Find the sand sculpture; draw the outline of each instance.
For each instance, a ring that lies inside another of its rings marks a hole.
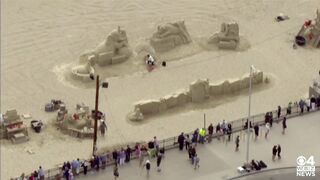
[[[95,71],[94,66],[94,56],[92,55],[90,56],[89,56],[87,61],[82,64],[80,64],[72,68],[71,73],[72,71],[73,76],[77,78],[78,79],[84,80],[88,80],[90,77],[90,75],[94,75]]]
[[[91,137],[93,132],[93,120],[88,106],[87,106],[82,103],[83,104],[77,104],[75,112],[71,114],[67,112],[69,111],[64,107],[66,106],[60,106],[60,108],[57,114],[57,116],[56,123],[61,130],[73,136],[82,138],[83,137]]]
[[[146,115],[152,115],[156,114],[161,113],[172,108],[182,106],[188,103],[202,103],[208,99],[212,96],[218,96],[231,93],[234,93],[249,87],[249,83],[250,79],[249,74],[241,78],[233,80],[226,80],[218,84],[210,84],[208,79],[200,80],[194,81],[196,82],[191,83],[188,90],[182,90],[171,95],[166,96],[157,100],[148,100],[139,102],[134,105],[134,110],[128,114],[128,119],[134,121],[139,121],[143,120]],[[263,71],[258,71],[253,74],[252,80],[253,84],[258,84],[263,83]]]
[[[221,31],[216,33],[209,38],[208,43],[211,44],[217,44],[218,47],[222,49],[236,49],[236,48],[238,45],[240,40],[239,33],[239,26],[237,23],[233,22],[229,23],[222,23],[221,27]]]
[[[90,77],[90,74],[94,74],[95,71],[93,67],[96,64],[100,66],[104,66],[116,64],[123,62],[128,59],[132,55],[132,51],[129,46],[126,31],[119,28],[113,31],[108,35],[106,40],[99,44],[95,49],[85,53],[80,56],[79,64],[71,69],[72,73],[74,77],[81,79],[85,79]]]
[[[12,110],[7,110],[5,114],[3,114],[3,123],[1,127],[0,128],[1,134],[1,138],[5,138],[12,141],[13,143],[17,143],[24,142],[29,140],[28,134],[27,127],[24,123],[20,116],[15,109],[10,109]]]
[[[164,25],[159,25],[156,32],[153,35],[150,41],[150,43],[157,52],[163,52],[168,51],[178,46],[192,42],[189,34],[187,31],[184,21],[177,21],[179,22],[172,23],[168,23]]]
[[[317,15],[317,16],[315,20],[309,20],[304,23],[304,24],[301,28],[297,36],[296,37],[296,43],[299,45],[309,44],[310,45],[317,48],[320,48],[320,12],[318,9],[316,13]]]

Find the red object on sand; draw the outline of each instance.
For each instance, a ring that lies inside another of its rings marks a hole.
[[[76,120],[80,119],[79,118],[79,117],[75,112],[73,115],[73,119]]]
[[[312,21],[310,20],[306,20],[308,21],[305,21],[304,25],[305,27],[309,27],[310,26]]]

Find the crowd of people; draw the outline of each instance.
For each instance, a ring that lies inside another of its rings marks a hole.
[[[114,149],[112,152],[100,155],[95,155],[89,160],[80,161],[80,159],[76,159],[70,162],[64,162],[61,168],[61,173],[56,176],[56,180],[63,178],[67,180],[71,180],[82,171],[85,176],[89,169],[98,171],[100,168],[104,169],[108,164],[112,163],[114,164],[113,173],[116,180],[120,175],[118,168],[131,160],[134,155],[139,161],[139,166],[146,169],[146,175],[149,176],[151,167],[151,159],[156,159],[156,168],[158,172],[162,171],[160,166],[165,152],[164,147],[160,148],[160,143],[156,136],[152,140],[147,143],[138,143],[133,147],[127,146],[126,148]],[[213,136],[217,137],[218,142],[222,139],[227,142],[231,141],[231,136],[233,132],[232,123],[228,123],[224,120],[214,127],[212,123],[206,128],[196,128],[193,133],[187,134],[181,133],[178,137],[177,142],[179,150],[183,152],[184,148],[188,153],[188,157],[194,169],[198,169],[200,166],[200,159],[196,149],[198,144],[211,143]],[[287,127],[286,117],[292,113],[292,103],[290,102],[286,110],[286,114],[283,114],[282,107],[278,106],[275,117],[272,112],[267,112],[265,115],[265,119],[264,123],[265,127],[265,138],[267,138],[274,121],[282,122],[282,134],[284,134]],[[303,114],[305,110],[312,111],[320,107],[320,97],[316,98],[313,97],[305,101],[301,100],[295,104],[299,109],[300,114]],[[21,180],[44,180],[45,176],[44,169],[40,166],[38,170],[34,171],[30,176],[25,176],[23,173],[20,177]],[[243,127],[245,129],[249,128],[250,132],[254,132],[256,141],[260,133],[261,124],[253,123],[247,120]],[[280,159],[281,148],[280,144],[272,146],[272,160],[274,161],[276,156]],[[240,137],[238,134],[235,139],[235,151],[239,151]],[[107,129],[104,125],[101,129]]]

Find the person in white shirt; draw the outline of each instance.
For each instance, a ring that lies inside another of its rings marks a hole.
[[[265,137],[266,139],[268,135],[270,130],[270,123],[268,121],[265,126],[266,128]]]
[[[147,60],[146,59],[146,64],[150,65],[154,65],[155,64],[155,60],[149,53],[146,58]]]

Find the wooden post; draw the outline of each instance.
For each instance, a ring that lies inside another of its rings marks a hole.
[[[206,129],[206,114],[204,112],[204,129]]]
[[[97,125],[98,111],[98,107],[99,91],[99,75],[97,75],[96,84],[96,91],[95,106],[94,124],[94,131],[93,146],[93,150],[92,155],[94,156],[97,149]]]

